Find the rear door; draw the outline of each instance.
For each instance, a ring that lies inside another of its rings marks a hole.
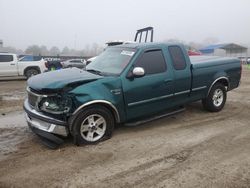
[[[132,119],[144,116],[151,115],[160,111],[164,109],[171,104],[171,97],[173,94],[173,85],[172,78],[173,80],[172,70],[167,67],[166,61],[162,49],[145,50],[135,61],[133,67],[141,67],[145,70],[145,74],[143,77],[130,79],[126,78],[122,80],[123,89],[125,105],[126,107],[127,119]]]
[[[174,46],[169,46],[168,49],[170,56],[173,68],[174,78],[174,96],[173,100],[174,100],[176,105],[185,103],[189,99],[191,84],[191,76],[190,63],[188,58],[187,60],[187,54],[184,54],[183,51],[184,49],[177,45],[172,45]]]
[[[17,57],[15,55],[9,54],[0,54],[0,76],[16,76],[18,75],[17,64]]]

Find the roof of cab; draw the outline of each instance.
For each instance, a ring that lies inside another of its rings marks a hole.
[[[132,43],[120,45],[114,46],[112,46],[112,48],[119,47],[132,48],[137,49],[141,48],[160,47],[164,46],[177,45],[181,45],[178,43],[161,43],[150,42],[146,43]]]

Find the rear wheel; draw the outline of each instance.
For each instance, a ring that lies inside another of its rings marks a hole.
[[[224,85],[220,83],[216,83],[211,89],[208,96],[206,98],[202,100],[202,103],[205,109],[212,112],[217,112],[223,109],[224,106],[226,101],[227,96],[226,89]]]
[[[33,68],[30,68],[25,71],[25,75],[27,79],[35,75],[39,74],[39,71],[37,69]]]
[[[78,145],[83,144],[81,143],[88,144],[94,144],[107,139],[111,137],[114,127],[114,119],[112,113],[106,108],[102,106],[97,105],[88,107],[78,114],[73,124],[72,129],[72,136],[73,134],[75,144]]]

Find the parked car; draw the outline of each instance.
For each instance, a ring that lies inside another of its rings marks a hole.
[[[239,86],[241,75],[241,65],[239,59],[201,56],[194,56],[190,59],[184,46],[179,44],[145,43],[141,44],[131,44],[109,47],[90,64],[86,66],[86,71],[75,68],[69,69],[64,69],[35,76],[28,80],[28,99],[25,100],[24,107],[28,124],[33,131],[42,138],[45,143],[51,147],[54,147],[63,142],[62,138],[57,135],[64,136],[72,135],[74,139],[74,143],[78,145],[83,143],[92,144],[106,139],[111,137],[115,124],[135,124],[148,121],[157,118],[179,112],[184,109],[179,107],[191,102],[202,100],[205,109],[211,112],[217,112],[223,109],[227,96],[227,92]]]
[[[83,59],[68,59],[70,60],[62,61],[61,63],[63,68],[76,67],[81,69],[85,67],[86,65],[86,61]]]
[[[8,77],[17,76],[24,76],[27,78],[31,77],[32,76],[46,71],[46,67],[45,65],[46,61],[42,58],[37,56],[25,56],[18,60],[18,58],[16,54],[10,53],[0,53],[0,76]]]
[[[193,56],[202,55],[202,53],[200,51],[193,47],[186,45],[185,46],[189,56]]]

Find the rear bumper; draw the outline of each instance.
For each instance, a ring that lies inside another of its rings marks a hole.
[[[42,134],[39,135],[41,136],[50,134],[54,134],[66,137],[69,133],[67,126],[67,122],[62,121],[57,119],[52,118],[41,113],[32,108],[31,107],[29,104],[27,99],[26,99],[23,106],[26,113],[26,120],[32,131],[36,133],[37,134],[38,132],[41,133],[41,131],[46,133]],[[39,131],[33,131],[35,130],[41,130]]]

